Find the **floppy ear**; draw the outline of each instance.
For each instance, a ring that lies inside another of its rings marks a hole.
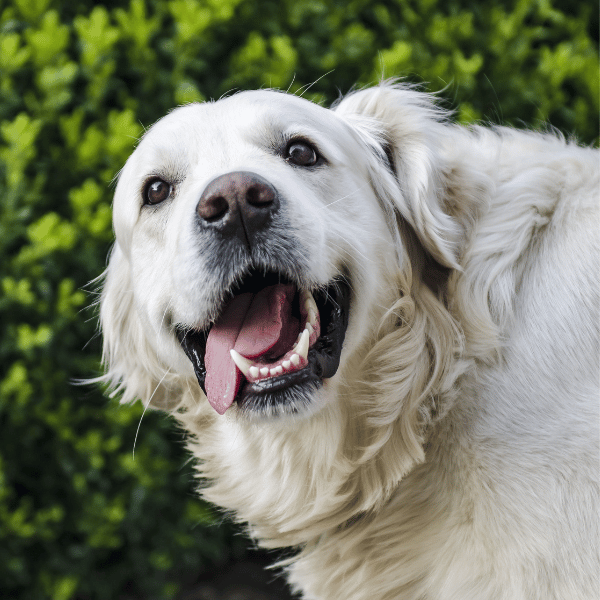
[[[439,147],[440,139],[445,137],[447,128],[442,122],[445,118],[445,112],[435,106],[428,95],[397,84],[384,83],[379,86],[354,92],[343,98],[334,110],[348,122],[370,147],[374,147],[395,177],[382,176],[380,159],[377,172],[371,173],[373,184],[388,210],[398,214],[412,226],[421,243],[438,262],[446,267],[459,268],[457,259],[462,227],[444,210],[443,196],[446,186],[443,178],[444,166]]]
[[[174,408],[168,398],[174,397],[170,392],[165,376],[165,367],[159,364],[155,352],[147,340],[140,317],[135,308],[129,262],[117,242],[112,249],[108,266],[104,274],[104,283],[100,301],[100,322],[103,335],[103,363],[107,372],[99,380],[109,385],[112,390],[111,397],[122,393],[121,402],[127,402],[140,398],[145,405],[151,404],[155,408],[169,409]]]

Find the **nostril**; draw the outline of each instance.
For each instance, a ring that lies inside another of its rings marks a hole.
[[[244,171],[238,171],[225,174],[217,177],[207,184],[196,206],[196,211],[199,223],[206,228],[225,236],[242,238],[249,246],[257,233],[266,230],[280,207],[280,200],[276,189],[266,180],[258,174]]]
[[[197,212],[202,219],[208,222],[212,222],[220,219],[229,211],[229,204],[225,198],[221,195],[210,195],[207,197],[203,197],[197,207]]]
[[[266,207],[272,204],[275,199],[275,190],[270,186],[265,185],[258,183],[247,188],[246,197],[247,203],[255,207]]]

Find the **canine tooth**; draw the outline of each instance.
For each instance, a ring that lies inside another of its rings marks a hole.
[[[249,373],[252,378],[258,378],[259,374],[259,368],[255,366],[251,366],[249,370]]]
[[[309,335],[313,333],[314,331],[314,330],[310,322],[307,322],[305,326],[305,328],[307,331],[308,329]]]
[[[308,352],[309,346],[309,340],[310,334],[308,329],[304,329],[301,336],[300,341],[296,345],[293,350],[296,353],[306,360]]]
[[[252,362],[238,353],[235,349],[230,349],[230,353],[231,357],[236,365],[243,374],[247,376],[252,368]]]
[[[269,368],[265,367],[264,367],[260,369],[260,373],[262,376],[266,376],[269,375]]]
[[[316,313],[318,313],[318,309],[315,301],[314,298],[310,292],[308,292],[308,295],[304,301],[304,305],[307,310],[308,311],[312,310]]]
[[[316,322],[318,313],[316,312],[311,308],[309,308],[308,311],[308,322],[313,326]]]
[[[283,368],[287,370],[288,369],[291,367],[291,361],[289,360],[285,360],[287,361],[283,361],[282,364]]]
[[[298,366],[300,362],[300,358],[298,354],[292,354],[290,358],[291,363],[296,366]]]

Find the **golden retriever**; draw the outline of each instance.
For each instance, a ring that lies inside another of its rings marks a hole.
[[[197,460],[202,496],[231,512],[263,547],[296,547],[298,552],[284,564],[290,584],[308,600],[597,600],[598,596],[598,453],[599,153],[553,134],[452,124],[426,93],[390,82],[349,94],[330,110],[290,94],[267,90],[242,92],[218,101],[179,107],[148,130],[120,174],[114,200],[115,244],[105,276],[101,308],[106,376],[115,394],[172,412],[189,434],[189,446]]]

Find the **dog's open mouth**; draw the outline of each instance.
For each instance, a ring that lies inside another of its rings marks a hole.
[[[311,393],[337,371],[348,321],[350,298],[350,287],[345,277],[336,278],[325,288],[311,292],[298,286],[284,275],[275,272],[263,273],[254,272],[248,274],[231,292],[214,324],[205,330],[176,328],[177,336],[195,371],[196,376],[211,405],[219,414],[223,414],[234,402],[246,410],[276,413],[297,412],[299,405],[308,403]]]

